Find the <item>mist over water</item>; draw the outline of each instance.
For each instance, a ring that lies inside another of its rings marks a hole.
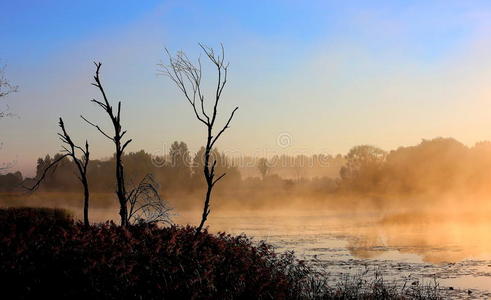
[[[332,281],[336,282],[346,274],[357,274],[367,272],[379,272],[389,279],[398,282],[430,281],[436,279],[446,287],[467,292],[471,290],[475,297],[489,297],[491,290],[491,239],[488,233],[491,229],[491,222],[488,213],[467,212],[462,214],[421,212],[413,213],[361,211],[354,212],[340,211],[334,212],[330,211],[250,212],[217,212],[214,218],[210,219],[209,228],[212,232],[223,231],[235,234],[244,233],[258,240],[265,240],[276,246],[279,251],[294,250],[299,257],[329,271]],[[175,219],[185,224],[194,219],[188,212]]]

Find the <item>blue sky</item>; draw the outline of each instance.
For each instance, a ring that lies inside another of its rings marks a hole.
[[[6,99],[10,108],[18,117],[2,120],[0,135],[3,142],[2,155],[6,161],[16,160],[18,168],[29,173],[36,158],[58,150],[56,119],[62,115],[77,140],[90,139],[95,157],[108,157],[112,151],[110,144],[80,121],[81,113],[94,120],[103,120],[104,116],[88,100],[99,95],[90,85],[94,60],[103,62],[102,77],[113,100],[122,100],[126,124],[135,141],[131,150],[143,149],[157,154],[174,140],[185,140],[194,151],[200,146],[204,131],[193,118],[190,108],[168,79],[157,75],[164,47],[174,51],[182,49],[192,57],[199,56],[198,41],[216,47],[223,42],[230,65],[230,83],[224,96],[223,113],[237,104],[240,108],[232,127],[218,147],[223,150],[250,154],[301,153],[327,152],[344,153],[357,144],[373,144],[388,150],[398,146],[418,143],[422,137],[453,136],[470,145],[477,141],[491,139],[490,93],[491,5],[484,1],[187,1],[2,1],[0,57],[10,80],[20,86],[20,92]],[[277,136],[283,133],[291,134],[292,146],[287,149],[277,147]]]

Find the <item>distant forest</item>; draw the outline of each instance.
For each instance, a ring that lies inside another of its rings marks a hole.
[[[430,140],[424,140],[416,146],[404,147],[388,152],[372,146],[365,145],[355,146],[346,155],[276,156],[268,159],[248,157],[229,157],[215,150],[213,155],[217,162],[217,171],[226,173],[223,184],[217,188],[218,205],[228,202],[261,207],[271,204],[284,204],[286,200],[312,203],[321,203],[327,198],[331,206],[342,205],[355,199],[369,199],[372,204],[384,204],[388,198],[398,199],[416,197],[424,195],[452,196],[486,194],[491,191],[491,142],[480,142],[470,148],[452,138],[438,138]],[[160,185],[160,191],[165,198],[169,198],[174,205],[186,207],[186,203],[178,203],[181,197],[202,193],[205,183],[202,174],[203,164],[202,160],[204,148],[192,156],[185,142],[174,142],[168,154],[162,157],[153,156],[143,150],[125,154],[123,160],[128,177],[128,186],[137,186],[135,180],[151,173]],[[40,190],[50,192],[78,192],[80,188],[79,183],[73,175],[75,168],[72,161],[66,157],[58,166],[55,171],[49,173]],[[106,160],[90,160],[88,176],[93,192],[114,192],[114,158]],[[22,184],[28,183],[36,178],[24,178],[20,172],[0,175],[0,191],[11,192],[22,190]],[[47,155],[37,161],[36,176],[40,176],[46,167],[61,154]],[[338,200],[341,195],[344,201]]]

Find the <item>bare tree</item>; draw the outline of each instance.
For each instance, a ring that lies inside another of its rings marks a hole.
[[[18,86],[13,85],[6,79],[5,74],[5,66],[1,66],[3,67],[0,67],[0,98],[1,98],[5,97],[10,94],[18,91]],[[5,112],[0,112],[0,117],[1,117],[5,116]]]
[[[104,131],[97,125],[89,121],[81,115],[82,119],[95,128],[103,135],[114,143],[115,147],[116,182],[117,188],[116,192],[120,207],[121,226],[125,227],[128,223],[127,197],[125,183],[124,169],[122,160],[123,154],[125,149],[132,140],[130,139],[124,142],[123,137],[127,131],[122,129],[121,122],[121,101],[118,102],[117,110],[114,111],[108,100],[106,93],[101,83],[99,74],[101,66],[101,62],[95,63],[96,67],[96,72],[94,78],[95,82],[91,84],[98,88],[102,96],[103,102],[92,98],[91,102],[98,104],[108,115],[112,123],[115,135],[111,136]]]
[[[71,157],[78,171],[77,177],[83,185],[84,195],[84,208],[83,212],[84,216],[84,224],[89,227],[89,218],[88,214],[89,202],[89,188],[87,176],[87,170],[90,154],[88,141],[85,142],[85,149],[75,144],[67,132],[61,117],[59,119],[59,126],[61,129],[61,133],[57,133],[63,144],[62,149],[63,154],[49,164],[44,170],[33,186],[28,188],[30,191],[34,191],[38,189],[40,185],[46,177],[46,176],[50,171],[54,172],[58,164],[64,159],[68,157]],[[78,159],[76,151],[78,150],[82,153],[82,157]]]
[[[6,79],[5,74],[5,66],[1,66],[0,69],[0,100],[4,98],[10,94],[18,91],[18,86],[13,85]],[[8,105],[5,110],[0,110],[0,118],[7,117],[12,115],[8,110]],[[10,162],[11,163],[3,163],[0,167],[0,172],[4,171],[10,168],[10,167],[14,164]],[[0,143],[0,150],[2,147],[2,143]]]
[[[214,159],[210,160],[211,153],[216,142],[229,126],[238,107],[231,112],[224,126],[215,133],[216,121],[218,113],[218,106],[221,99],[222,93],[227,81],[228,63],[224,63],[224,49],[222,44],[221,49],[221,54],[216,54],[212,48],[199,44],[199,45],[210,61],[216,68],[217,72],[216,89],[213,96],[213,108],[210,114],[205,108],[205,97],[203,93],[202,80],[202,67],[200,57],[196,65],[188,58],[184,52],[180,51],[173,57],[166,48],[169,64],[160,64],[163,72],[166,75],[176,84],[192,107],[196,117],[205,127],[207,132],[207,136],[204,154],[204,175],[207,185],[207,190],[205,195],[204,206],[200,224],[197,229],[197,234],[201,231],[205,223],[210,212],[210,202],[213,188],[217,182],[225,176],[224,173],[215,178],[215,169],[217,161]]]
[[[141,181],[128,195],[129,210],[128,215],[128,223],[138,223],[142,222],[149,223],[161,223],[172,224],[170,217],[171,208],[167,204],[160,196],[158,191],[160,187],[151,174],[147,174]]]

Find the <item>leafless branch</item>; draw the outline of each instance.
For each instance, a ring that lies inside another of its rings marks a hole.
[[[132,140],[130,139],[124,142],[121,138],[126,134],[126,130],[122,130],[121,121],[121,102],[118,102],[116,113],[114,112],[101,82],[100,75],[101,63],[94,62],[96,68],[93,86],[97,87],[102,96],[103,102],[92,98],[91,102],[93,102],[100,106],[106,113],[112,122],[114,132],[114,136],[112,137],[103,130],[96,124],[89,121],[81,115],[82,119],[90,125],[94,127],[103,135],[114,143],[115,147],[116,181],[117,189],[116,193],[118,197],[120,208],[121,225],[126,227],[128,220],[127,202],[128,202],[125,184],[124,168],[122,160],[123,154],[125,149]]]
[[[215,179],[215,172],[216,160],[212,162],[209,160],[215,144],[223,133],[228,129],[238,107],[233,110],[224,126],[214,135],[219,106],[223,91],[227,83],[228,69],[229,64],[225,62],[225,53],[223,45],[221,45],[221,53],[218,54],[211,48],[202,44],[198,44],[212,64],[216,67],[217,75],[216,86],[213,98],[213,109],[211,113],[206,111],[205,104],[206,98],[202,92],[202,66],[200,57],[195,65],[182,51],[178,51],[173,57],[167,49],[164,49],[168,59],[168,64],[160,63],[162,73],[172,80],[183,94],[192,107],[195,115],[198,120],[205,125],[207,133],[207,137],[204,154],[204,166],[203,171],[207,186],[202,216],[200,224],[197,229],[197,234],[201,231],[210,212],[210,203],[213,186],[226,175],[224,174]],[[199,104],[195,99],[198,98]]]
[[[11,84],[6,78],[4,74],[5,74],[5,66],[1,66],[3,67],[0,67],[0,98],[6,97],[8,95],[12,93],[14,93],[18,91],[18,86],[14,85]]]
[[[80,117],[87,123],[90,125],[94,127],[101,133],[106,137],[112,141],[114,141],[114,138],[111,137],[107,134],[97,125],[93,123],[88,120],[83,116],[81,115]]]
[[[212,184],[214,185],[227,174],[225,173],[223,173],[223,174],[214,180]]]
[[[65,158],[69,156],[71,157],[77,169],[78,173],[75,174],[82,184],[84,192],[84,223],[87,227],[89,224],[88,212],[89,198],[89,191],[87,175],[87,167],[90,159],[89,146],[88,141],[85,142],[85,149],[75,144],[68,133],[61,117],[59,119],[59,126],[62,132],[57,134],[64,145],[62,147],[64,154],[54,161],[44,169],[42,174],[33,186],[29,188],[24,186],[26,188],[31,191],[35,191],[45,179],[47,173],[51,170],[54,172],[59,163]],[[83,157],[79,159],[77,155],[76,150],[81,151]]]
[[[225,125],[219,132],[215,137],[212,142],[211,145],[213,147],[215,143],[218,139],[223,133],[226,129],[230,128],[229,125],[233,118],[235,113],[238,109],[238,107],[236,107],[232,112],[226,124]]]
[[[171,213],[172,209],[168,206],[167,202],[162,199],[159,194],[159,186],[151,174],[147,174],[141,181],[128,195],[129,210],[128,217],[128,223],[139,223],[143,222],[148,223],[159,223],[172,224],[171,219]]]
[[[69,153],[68,153],[61,156],[57,159],[52,162],[45,168],[44,168],[43,172],[36,182],[32,187],[28,187],[23,184],[22,186],[27,190],[31,192],[33,192],[37,190],[40,186],[40,185],[44,180],[49,171],[52,171],[52,175],[54,173],[59,162],[61,161],[70,155]]]

